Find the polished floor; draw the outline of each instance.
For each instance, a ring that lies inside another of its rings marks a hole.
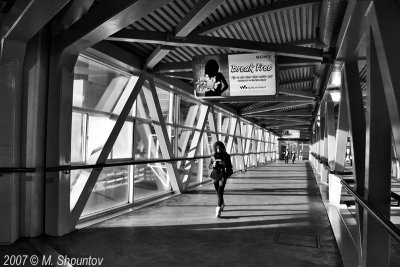
[[[293,165],[277,162],[236,174],[227,183],[225,197],[226,206],[220,218],[215,218],[216,197],[212,184],[208,184],[189,193],[177,196],[152,205],[76,231],[63,237],[53,238],[47,237],[45,241],[59,253],[71,257],[104,257],[103,266],[280,266],[284,267],[303,266],[344,266],[323,204],[319,189],[309,164],[305,162],[297,162]]]

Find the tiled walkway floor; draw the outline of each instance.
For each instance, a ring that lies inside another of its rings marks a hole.
[[[211,183],[196,190],[82,229],[58,238],[46,237],[47,242],[61,254],[70,257],[97,257],[104,258],[103,266],[264,266],[290,267],[301,266],[342,266],[342,262],[321,197],[317,184],[308,163],[285,164],[278,162],[240,173],[228,180],[225,197],[226,207],[221,218],[215,218],[216,196]]]

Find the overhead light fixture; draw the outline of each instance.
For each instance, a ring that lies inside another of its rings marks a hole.
[[[341,92],[338,90],[332,90],[334,91],[330,91],[330,94],[333,102],[339,102],[341,98]]]
[[[327,89],[340,88],[341,84],[341,72],[340,70],[336,70],[332,72],[327,86]]]

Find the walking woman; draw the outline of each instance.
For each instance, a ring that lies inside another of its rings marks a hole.
[[[213,179],[214,187],[218,197],[218,205],[216,208],[216,212],[215,216],[220,218],[220,215],[223,210],[225,205],[223,196],[226,183],[227,179],[233,174],[233,167],[231,162],[230,155],[226,151],[225,145],[221,141],[217,141],[213,146],[214,149],[214,153],[210,159],[209,168],[213,170],[211,174],[211,178]]]

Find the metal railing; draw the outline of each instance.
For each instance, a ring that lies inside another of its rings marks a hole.
[[[341,183],[349,193],[350,194],[354,197],[357,203],[358,203],[370,213],[375,219],[379,221],[382,225],[396,240],[400,242],[400,231],[388,218],[383,215],[373,207],[370,203],[365,200],[345,182],[346,181],[341,180]]]
[[[84,164],[78,165],[65,165],[54,167],[50,167],[46,168],[46,172],[67,171],[81,169],[91,169],[102,168],[122,166],[135,165],[145,164],[158,163],[169,162],[188,161],[202,159],[208,159],[212,156],[196,156],[198,157],[184,158],[161,159],[134,160],[131,160],[119,162],[114,162],[99,164],[92,164],[88,165]]]
[[[394,224],[385,216],[383,215],[376,209],[367,201],[362,198],[350,185],[343,180],[341,180],[341,183],[346,190],[347,190],[349,194],[353,196],[358,204],[359,204],[368,211],[371,216],[372,216],[381,223],[381,224],[396,240],[400,242],[400,229]],[[323,165],[329,169],[329,173],[341,175],[351,175],[354,173],[350,172],[337,172],[333,170],[332,171],[327,163]],[[311,153],[317,160],[319,155],[318,155],[314,153]],[[391,194],[393,193],[392,191]]]
[[[10,167],[0,167],[0,174],[5,173],[31,173],[36,172],[36,168],[28,168]]]

